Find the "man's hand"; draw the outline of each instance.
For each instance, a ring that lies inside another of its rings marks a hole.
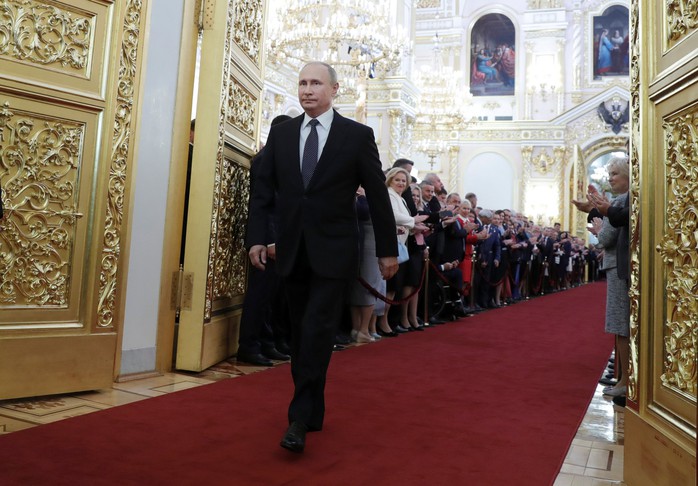
[[[379,258],[379,268],[382,276],[384,280],[388,280],[394,276],[398,269],[397,257],[392,257],[383,257]]]
[[[253,266],[261,270],[265,270],[265,266],[267,261],[267,249],[266,245],[253,245],[250,249],[248,254],[251,262]]]
[[[275,244],[269,244],[271,245],[267,245],[267,257],[272,259],[273,260],[277,259],[276,258],[276,253]]]

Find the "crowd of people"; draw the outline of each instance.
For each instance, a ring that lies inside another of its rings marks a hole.
[[[295,454],[304,452],[307,432],[322,431],[325,415],[324,391],[331,354],[342,343],[341,331],[349,331],[349,341],[367,343],[413,331],[537,295],[581,284],[587,274],[595,275],[593,251],[557,226],[541,228],[513,210],[480,208],[475,194],[449,193],[435,173],[426,174],[421,183],[411,177],[412,161],[399,158],[385,175],[371,128],[344,117],[331,108],[339,87],[337,72],[326,63],[316,61],[306,64],[299,73],[298,94],[304,115],[273,124],[263,152],[253,165],[246,243],[251,264],[265,280],[249,286],[241,320],[239,360],[269,367],[274,360],[290,360],[294,391],[288,410],[288,426],[279,445]],[[591,202],[600,214],[607,202],[592,197]],[[285,339],[283,328],[290,329],[290,339]],[[281,332],[274,333],[272,321]]]
[[[562,229],[559,223],[549,226],[540,226],[521,213],[508,209],[491,209],[479,207],[476,193],[459,194],[447,191],[437,174],[429,172],[419,184],[411,174],[413,161],[399,158],[385,174],[399,244],[405,247],[396,275],[386,281],[382,278],[375,249],[374,232],[364,188],[358,187],[355,203],[359,235],[360,261],[358,275],[349,292],[344,321],[336,340],[335,349],[341,349],[349,343],[368,343],[452,321],[487,310],[514,304],[533,297],[574,287],[599,277],[603,251]],[[238,358],[255,364],[269,366],[274,363],[270,360],[287,359],[288,348],[282,323],[287,319],[277,311],[272,317],[269,309],[283,309],[283,294],[278,289],[267,294],[273,305],[263,305],[270,324],[263,338],[264,351],[251,354],[245,350]]]

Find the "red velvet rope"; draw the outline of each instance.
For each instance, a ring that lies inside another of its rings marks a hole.
[[[420,278],[420,284],[411,294],[404,298],[400,300],[393,300],[389,299],[374,288],[367,282],[361,277],[357,277],[358,282],[372,294],[373,296],[389,305],[400,305],[407,302],[410,299],[422,289],[426,273],[427,264],[423,265],[422,274]]]

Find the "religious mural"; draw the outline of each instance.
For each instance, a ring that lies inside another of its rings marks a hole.
[[[515,28],[510,19],[501,14],[488,14],[479,19],[473,28],[471,36],[470,89],[473,96],[491,96],[514,95],[515,87],[516,60],[515,41]]]
[[[629,12],[626,7],[616,5],[605,10],[602,15],[593,17],[593,76],[596,81],[607,76],[628,76],[629,72]]]

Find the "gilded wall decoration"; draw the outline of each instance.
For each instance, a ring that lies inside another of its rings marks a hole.
[[[667,33],[670,46],[674,44],[698,27],[698,6],[695,0],[671,0],[666,2],[666,20],[668,29]]]
[[[640,313],[640,259],[641,255],[639,238],[640,218],[640,165],[638,149],[640,145],[641,135],[640,109],[641,105],[641,81],[640,70],[641,64],[639,24],[639,4],[638,0],[632,0],[630,11],[630,70],[629,74],[630,84],[630,112],[631,120],[630,127],[631,131],[630,156],[630,188],[629,195],[630,217],[630,290],[630,352],[628,382],[628,398],[637,403],[638,399],[637,381],[638,377],[640,335],[639,331]]]
[[[263,26],[263,11],[264,9],[263,0],[236,0],[233,2],[234,8],[234,41],[255,64],[257,67],[261,67],[261,49]]]
[[[7,204],[5,218],[0,221],[0,304],[16,307],[53,306],[65,308],[69,303],[69,294],[77,221],[82,215],[78,213],[78,198],[84,125],[77,124],[10,109],[6,102],[0,113],[0,179]]]
[[[6,0],[0,8],[0,57],[29,64],[38,64],[42,66],[64,71],[72,75],[78,74],[87,78],[94,31],[94,16],[87,16],[81,11],[64,9],[48,3],[29,0]]]
[[[437,8],[441,6],[441,0],[417,0],[417,8]]]
[[[698,108],[694,106],[693,112],[678,117],[664,123],[666,150],[666,220],[663,239],[657,248],[663,259],[666,282],[666,312],[664,334],[664,369],[660,379],[664,385],[696,398],[696,347],[698,343],[698,267],[698,207],[695,202],[698,190]]]
[[[234,79],[234,78],[229,79],[228,108],[226,118],[227,122],[240,130],[249,136],[254,138],[255,133],[257,109],[257,98]]]
[[[244,237],[246,231],[247,213],[247,203],[250,193],[249,170],[242,166],[226,158],[224,160],[218,204],[218,232],[216,236],[213,283],[213,299],[230,298],[244,293],[246,288],[247,253],[245,248]]]
[[[231,55],[234,32],[234,21],[235,9],[227,7],[226,32],[224,46],[224,57],[228,62],[223,63],[223,83],[221,83],[220,98],[219,130],[213,191],[213,201],[206,281],[204,312],[204,320],[211,321],[214,296],[214,275],[219,262],[217,262],[218,253],[217,253],[220,218],[222,189],[226,175],[224,174],[225,160],[223,153],[226,136],[225,126],[226,120],[233,125],[239,127],[245,124],[238,125],[237,118],[239,114],[235,115],[228,113],[237,108],[233,106],[236,84],[232,75],[233,60]]]
[[[111,160],[109,167],[107,203],[102,253],[100,258],[99,299],[97,325],[102,328],[113,327],[116,301],[116,289],[121,253],[121,240],[125,189],[129,166],[129,154],[131,143],[131,121],[135,92],[138,63],[138,50],[140,38],[140,28],[142,5],[140,0],[128,0],[125,10],[123,23],[117,89]]]

